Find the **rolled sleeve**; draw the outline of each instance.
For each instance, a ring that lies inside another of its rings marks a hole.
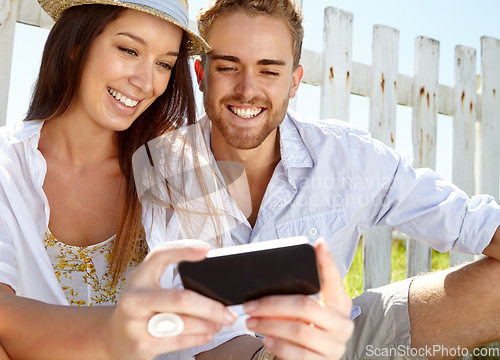
[[[478,254],[482,253],[489,244],[498,227],[500,226],[500,207],[495,201],[493,197],[488,195],[478,195],[472,197],[468,202],[462,228],[460,235],[453,248],[453,250],[460,252]]]

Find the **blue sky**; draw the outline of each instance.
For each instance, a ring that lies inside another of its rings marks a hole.
[[[440,62],[439,75],[440,83],[453,86],[454,58],[454,49],[457,44],[476,48],[478,61],[477,68],[480,72],[480,40],[483,35],[500,38],[500,23],[498,19],[500,12],[500,0],[422,0],[418,1],[400,0],[303,0],[303,9],[305,24],[305,33],[304,48],[321,51],[322,43],[323,16],[325,7],[334,6],[353,13],[353,61],[370,64],[371,60],[373,25],[380,23],[400,30],[399,72],[409,75],[413,74],[415,38],[420,35],[432,38],[440,42]],[[43,45],[48,31],[18,24],[16,28],[16,34],[7,119],[8,123],[20,120],[27,109],[32,83],[36,77]],[[437,170],[446,177],[451,177],[451,159],[452,145],[450,136],[452,127],[451,118],[439,115],[438,120],[438,149]],[[398,113],[396,148],[411,155],[411,109],[399,106]],[[302,86],[297,109],[309,117],[319,117],[319,89],[309,86]],[[368,125],[368,99],[354,96],[351,100],[351,122],[366,129]],[[190,15],[193,20],[199,8],[205,4],[206,0],[190,0]]]

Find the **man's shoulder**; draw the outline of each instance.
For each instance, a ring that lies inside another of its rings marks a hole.
[[[369,133],[363,129],[343,120],[333,119],[325,119],[307,118],[292,110],[289,110],[288,115],[297,128],[301,135],[306,136],[310,134],[313,135],[319,135],[327,137],[371,137]]]

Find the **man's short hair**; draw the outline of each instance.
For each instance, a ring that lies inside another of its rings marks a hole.
[[[214,20],[221,15],[234,13],[240,11],[250,15],[267,15],[284,21],[290,30],[293,41],[294,69],[299,65],[304,34],[302,13],[299,7],[295,4],[294,0],[211,0],[205,7],[201,9],[198,15],[198,28],[200,35],[206,39]]]

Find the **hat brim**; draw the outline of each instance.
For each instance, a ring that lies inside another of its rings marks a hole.
[[[173,24],[181,28],[186,32],[188,39],[188,52],[189,56],[206,54],[211,51],[211,48],[205,40],[195,32],[189,28],[185,26],[168,14],[155,8],[140,4],[130,3],[125,1],[109,0],[38,0],[39,4],[42,8],[53,20],[57,21],[65,10],[71,7],[76,6],[93,4],[112,5],[131,9],[144,12],[156,16]]]

